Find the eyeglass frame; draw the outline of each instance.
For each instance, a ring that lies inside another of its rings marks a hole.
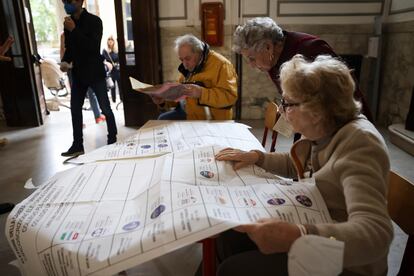
[[[287,108],[290,107],[299,106],[304,103],[303,102],[295,103],[287,103],[285,99],[282,97],[280,102],[279,107],[282,107],[283,112],[285,113]]]

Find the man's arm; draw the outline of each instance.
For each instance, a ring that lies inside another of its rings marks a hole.
[[[213,84],[212,88],[207,88],[201,87],[201,93],[199,99],[199,104],[208,106],[216,108],[228,108],[234,105],[237,99],[237,75],[233,67],[230,63],[224,63],[217,74],[217,82]]]

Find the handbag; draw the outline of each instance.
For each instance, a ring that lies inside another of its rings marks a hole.
[[[105,52],[107,56],[107,58],[108,56],[113,66],[113,70],[114,69],[118,71],[120,70],[120,64],[118,62],[114,62],[110,54],[104,49]]]
[[[106,79],[106,83],[107,89],[112,89],[114,87],[114,83],[111,77],[109,76],[107,76]]]

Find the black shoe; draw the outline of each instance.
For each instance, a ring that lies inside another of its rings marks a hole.
[[[108,145],[113,144],[117,142],[117,140],[116,136],[114,137],[108,137],[107,143]]]
[[[13,209],[15,205],[12,203],[0,203],[0,214],[4,214],[9,212]]]
[[[68,151],[61,153],[61,156],[66,156],[64,157],[73,156],[78,156],[84,154],[84,149],[83,145],[80,146],[76,145],[72,145],[68,150]]]

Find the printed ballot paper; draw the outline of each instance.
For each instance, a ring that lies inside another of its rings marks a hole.
[[[255,149],[265,151],[260,143],[249,130],[249,127],[240,123],[228,122],[184,121],[175,121],[177,122],[160,123],[155,126],[142,128],[138,130],[136,134],[116,143],[102,147],[71,160],[71,163],[81,164],[107,160],[139,158],[144,157],[156,156],[172,152],[179,152],[207,145],[216,145],[224,147],[229,147],[241,149],[247,151]]]
[[[94,163],[76,167],[54,176],[15,207],[7,218],[6,231],[7,239],[17,258],[23,275],[112,275],[180,248],[242,224],[254,222],[262,218],[276,218],[294,223],[309,224],[331,222],[327,208],[315,184],[283,180],[254,165],[234,171],[231,162],[216,161],[214,156],[222,148],[207,146],[176,153],[170,153],[154,158]]]
[[[153,85],[144,83],[137,80],[131,77],[129,77],[132,89],[139,92],[152,96],[155,96],[170,101],[179,101],[185,98],[186,96],[184,93],[185,89],[184,85],[177,83],[173,83]]]

